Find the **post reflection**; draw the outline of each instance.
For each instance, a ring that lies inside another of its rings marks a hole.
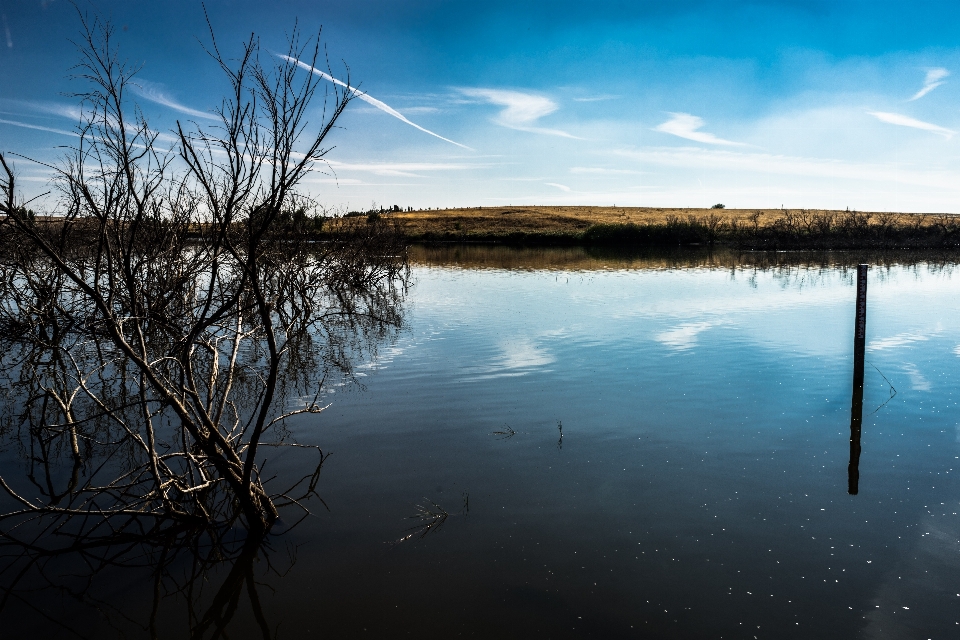
[[[848,494],[857,496],[859,488],[859,463],[861,451],[862,412],[863,406],[862,367],[861,367],[861,383],[858,387],[855,383],[852,402],[850,434],[850,457],[848,465]]]
[[[862,429],[865,341],[867,274],[868,265],[860,264],[857,268],[857,291],[855,329],[853,391],[851,411],[850,440],[850,457],[848,465],[848,494],[857,496],[859,489],[859,463],[861,451],[861,435]]]

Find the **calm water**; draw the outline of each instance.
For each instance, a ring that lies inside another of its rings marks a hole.
[[[578,249],[540,251],[472,248],[416,252],[406,329],[361,374],[362,385],[331,388],[329,410],[291,425],[299,440],[319,443],[332,454],[323,469],[313,516],[276,540],[257,573],[266,621],[279,637],[383,637],[958,638],[960,620],[960,275],[953,264],[875,265],[870,271],[865,394],[859,495],[847,495],[855,282],[856,257],[750,257],[695,255],[652,259],[590,256]],[[142,575],[116,573],[102,593],[127,619],[148,615],[151,595]],[[62,611],[91,638],[137,631],[67,604]],[[251,614],[241,606],[229,637],[260,637]],[[175,600],[163,612],[172,638],[187,617]],[[424,531],[416,506],[451,514],[440,525]],[[290,452],[276,459],[280,470],[296,465]]]

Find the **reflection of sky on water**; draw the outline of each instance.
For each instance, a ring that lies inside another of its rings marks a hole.
[[[738,341],[769,349],[829,357],[843,357],[851,348],[848,274],[832,271],[794,269],[793,273],[760,272],[742,273],[719,270],[693,269],[656,271],[586,272],[560,275],[556,272],[449,271],[444,275],[457,283],[453,290],[434,291],[440,271],[420,271],[415,299],[417,308],[433,313],[455,308],[459,325],[468,325],[482,335],[492,316],[498,317],[497,330],[518,332],[508,339],[529,341],[546,328],[569,333],[571,339],[616,343],[625,339],[651,339],[671,349],[687,350],[702,342],[701,333],[712,327],[726,327]],[[914,269],[879,271],[871,271],[868,351],[872,353],[907,348],[917,342],[939,338],[960,308],[949,275],[933,271],[919,275]],[[930,308],[933,314],[917,310]]]
[[[385,616],[383,629],[409,629],[428,611],[454,630],[502,637],[509,619],[528,635],[578,636],[567,631],[590,619],[595,637],[631,637],[630,626],[649,624],[670,637],[734,637],[748,624],[766,637],[883,637],[888,628],[910,638],[919,628],[954,629],[956,607],[944,586],[958,576],[960,420],[957,407],[960,304],[950,273],[922,267],[871,270],[860,495],[847,496],[854,286],[851,271],[838,269],[519,271],[416,267],[408,328],[396,342],[389,367],[370,369],[365,391],[337,394],[332,408],[315,423],[326,448],[334,453],[320,490],[330,508],[299,533],[324,544],[300,547],[304,567],[324,566],[335,630],[350,630],[351,597],[407,611]],[[469,494],[469,516],[452,517],[442,532],[385,554],[379,551],[423,497],[458,510],[463,492]]]
[[[522,369],[529,369],[543,367],[554,362],[555,358],[541,346],[528,339],[518,339],[504,342],[499,345],[502,355],[494,362],[493,369],[509,370]]]
[[[940,325],[931,333],[904,333],[880,339],[872,340],[866,348],[870,351],[879,351],[887,349],[892,349],[908,345],[916,342],[929,340],[933,336],[940,332]]]
[[[555,362],[555,357],[543,343],[543,337],[537,338],[518,336],[497,342],[488,356],[475,363],[464,363],[461,368],[461,379],[465,381],[522,376],[530,374]]]
[[[915,391],[921,391],[923,392],[930,391],[932,387],[930,382],[919,370],[915,364],[906,362],[902,364],[902,369],[910,383],[910,388]]]
[[[678,350],[684,350],[689,349],[696,345],[698,336],[700,333],[709,329],[714,325],[708,322],[699,322],[695,323],[685,323],[673,329],[670,329],[656,334],[655,339],[668,347]]]

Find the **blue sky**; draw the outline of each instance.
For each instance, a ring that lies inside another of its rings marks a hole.
[[[352,102],[334,136],[329,169],[311,176],[304,186],[325,205],[364,209],[372,203],[420,207],[520,204],[579,204],[706,207],[721,201],[728,206],[960,212],[960,3],[912,1],[674,2],[429,2],[208,0],[206,4],[222,48],[234,53],[253,31],[267,50],[280,51],[295,20],[308,33],[320,28],[335,69],[376,100]],[[44,161],[57,158],[77,121],[77,100],[66,96],[83,87],[69,76],[79,24],[75,7],[63,0],[0,0],[0,148]],[[200,46],[208,37],[199,1],[134,2],[78,0],[77,6],[114,22],[123,56],[142,65],[140,102],[156,129],[171,129],[177,119],[193,119],[217,105],[224,82]],[[25,191],[42,192],[46,175],[39,165],[19,160]]]

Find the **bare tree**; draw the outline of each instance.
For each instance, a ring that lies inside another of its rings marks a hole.
[[[153,131],[130,95],[137,71],[119,58],[109,25],[84,19],[77,76],[91,87],[80,95],[84,113],[77,144],[62,162],[54,166],[57,206],[47,215],[34,215],[18,197],[16,174],[9,157],[0,154],[0,209],[4,251],[0,297],[0,330],[7,346],[6,369],[20,393],[7,399],[6,430],[25,430],[21,445],[29,448],[29,490],[1,477],[0,485],[20,506],[0,518],[18,525],[2,529],[2,535],[22,541],[25,520],[35,524],[32,535],[63,531],[62,522],[73,519],[75,535],[112,538],[118,531],[141,535],[239,520],[255,533],[268,530],[284,504],[300,504],[298,490],[312,491],[317,473],[306,473],[303,484],[271,494],[261,474],[260,449],[280,439],[267,437],[293,413],[318,412],[321,379],[302,372],[349,367],[350,351],[397,325],[406,267],[400,236],[383,219],[325,221],[305,214],[314,205],[297,187],[329,150],[327,139],[354,93],[326,83],[318,105],[318,78],[261,50],[253,35],[233,63],[223,55],[212,33],[208,52],[224,73],[231,91],[216,110],[218,122],[213,128],[179,122],[173,135]],[[316,66],[322,57],[318,36],[303,43],[295,30],[287,54]],[[308,242],[305,224],[330,226],[323,242]]]

